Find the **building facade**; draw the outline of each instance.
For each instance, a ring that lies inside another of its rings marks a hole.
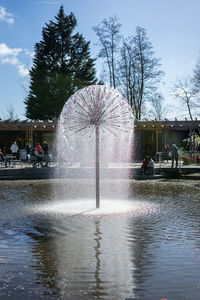
[[[179,148],[184,146],[183,140],[191,136],[195,133],[200,134],[200,120],[190,121],[185,120],[181,121],[176,120],[174,121],[164,120],[166,121],[141,120],[143,121],[135,121],[134,130],[134,161],[140,161],[147,155],[151,155],[153,156],[157,153],[163,151],[163,145],[169,145],[176,144]],[[33,147],[37,142],[41,143],[45,140],[49,143],[52,149],[54,144],[56,135],[57,122],[47,121],[35,121],[5,120],[0,122],[0,147],[5,154],[10,153],[10,147],[13,142],[16,141],[20,149],[24,149],[26,145],[29,141]]]
[[[56,122],[46,121],[38,121],[30,122],[32,121],[9,120],[0,121],[0,147],[5,155],[10,153],[10,147],[14,141],[16,141],[20,149],[24,149],[26,144],[30,142],[33,147],[37,142],[42,143],[45,139],[49,144],[53,145],[55,137],[56,126]]]
[[[140,160],[146,156],[146,155],[150,155],[155,156],[156,153],[163,152],[164,145],[169,145],[176,144],[179,148],[183,148],[185,145],[183,140],[188,138],[191,139],[190,147],[195,143],[194,136],[195,138],[195,133],[200,134],[200,120],[190,121],[185,120],[181,121],[176,120],[172,121],[167,120],[163,121],[141,120],[143,121],[135,121],[135,129],[134,133],[135,139],[135,160]],[[192,151],[192,147],[190,150]]]

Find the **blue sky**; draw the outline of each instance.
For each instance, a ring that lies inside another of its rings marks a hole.
[[[92,27],[98,24],[105,18],[117,15],[122,26],[122,33],[126,37],[134,34],[136,26],[144,27],[155,51],[155,56],[161,59],[162,69],[165,73],[164,82],[160,88],[165,98],[167,104],[172,108],[176,105],[180,107],[180,103],[175,100],[171,95],[171,89],[177,77],[192,75],[193,69],[200,55],[200,14],[200,0],[194,0],[95,0],[0,0],[0,102],[1,106],[0,117],[5,118],[12,107],[15,115],[24,120],[25,107],[23,102],[28,90],[28,81],[29,83],[28,70],[32,63],[33,52],[35,43],[41,40],[42,27],[57,15],[60,5],[64,5],[65,13],[68,14],[72,11],[76,16],[78,23],[76,30],[83,34],[86,40],[91,42],[91,53],[93,57],[96,57],[99,48],[95,46],[97,39]],[[172,113],[170,110],[168,117],[172,119],[178,112],[175,108]],[[184,116],[184,111],[179,114]],[[98,62],[97,67],[101,66]]]

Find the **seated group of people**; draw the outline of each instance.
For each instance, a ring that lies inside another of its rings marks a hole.
[[[150,156],[146,156],[142,163],[141,168],[142,174],[145,175],[145,174],[150,175],[154,175],[154,168],[155,164],[153,160]]]
[[[32,160],[31,158],[34,157],[37,159],[35,161],[34,159],[33,165],[34,167],[38,163],[42,164],[42,161],[45,161],[45,165],[42,166],[47,167],[49,162],[50,162],[49,146],[47,142],[45,141],[42,146],[38,143],[37,142],[36,147],[33,148],[30,153],[30,158]]]
[[[38,163],[40,163],[43,167],[47,167],[51,159],[51,155],[49,152],[49,146],[47,142],[45,140],[42,145],[42,147],[38,142],[35,147],[32,147],[30,143],[27,144],[25,148],[27,157],[24,159],[32,161],[34,167]],[[13,156],[13,157],[18,159],[19,157],[19,149],[15,141],[11,146],[10,149]],[[9,162],[10,163],[8,159],[6,161],[6,155],[5,157],[1,149],[0,150],[0,161],[5,161],[5,165],[7,166],[7,162]],[[42,162],[45,162],[45,165],[42,165]]]

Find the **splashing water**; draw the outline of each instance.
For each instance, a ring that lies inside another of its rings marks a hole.
[[[97,210],[94,204],[94,200],[90,199],[82,200],[84,199],[78,199],[75,201],[60,201],[52,203],[46,203],[39,206],[32,206],[30,210],[44,214],[51,214],[57,216],[74,216],[72,217],[79,216],[111,216],[128,215],[130,214],[137,217],[140,216],[153,214],[158,212],[160,208],[159,205],[153,204],[147,201],[133,200],[135,201],[129,201],[122,199],[113,200],[107,199],[103,199],[101,202],[101,207]]]
[[[93,85],[80,90],[71,97],[69,99],[64,106],[60,119],[60,126],[63,131],[64,135],[68,137],[86,129],[88,129],[89,136],[91,137],[95,127],[99,126],[102,133],[109,132],[116,137],[119,137],[119,131],[126,133],[128,133],[129,129],[133,130],[133,117],[130,105],[128,103],[123,97],[120,93],[113,89],[102,85]]]
[[[62,170],[63,177],[69,177],[96,178],[95,190],[94,195],[96,195],[96,208],[100,208],[100,179],[111,178],[120,175],[122,171],[124,172],[124,167],[131,162],[132,156],[132,144],[134,123],[132,111],[130,106],[120,93],[113,89],[102,85],[93,85],[77,91],[73,96],[71,96],[64,106],[59,121],[57,137],[57,151],[59,171]],[[123,177],[127,179],[129,173],[127,169]],[[116,165],[118,171],[116,176],[113,172],[114,166],[116,171]],[[88,193],[88,199],[94,196]]]

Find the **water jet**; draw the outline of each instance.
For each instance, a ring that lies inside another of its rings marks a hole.
[[[94,154],[95,167],[96,189],[96,208],[100,208],[100,175],[101,161],[105,160],[105,157],[99,157],[108,150],[108,146],[114,149],[114,145],[111,142],[113,137],[117,140],[118,146],[123,144],[124,140],[120,137],[126,136],[127,140],[131,141],[134,125],[132,110],[127,100],[117,91],[109,87],[102,85],[92,85],[78,91],[68,99],[62,110],[58,128],[58,140],[57,144],[58,160],[63,158],[63,140],[68,149],[71,149],[71,152],[76,151],[78,147],[79,149],[78,157],[82,151],[87,158],[89,154],[90,159]],[[125,161],[130,161],[130,150],[125,143],[123,146],[123,156],[126,157]],[[95,153],[87,153],[89,149],[88,138],[92,139],[91,149],[95,143]],[[68,152],[68,157],[73,154]]]

